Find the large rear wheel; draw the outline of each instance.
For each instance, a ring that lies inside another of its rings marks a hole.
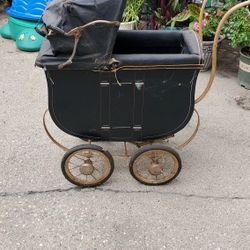
[[[131,175],[137,180],[142,183],[148,185],[162,185],[167,183],[173,180],[180,173],[181,167],[181,160],[179,154],[174,150],[168,147],[161,145],[148,145],[150,146],[145,146],[139,149],[135,155],[131,158],[129,166]]]

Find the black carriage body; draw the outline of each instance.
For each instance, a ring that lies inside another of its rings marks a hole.
[[[58,127],[67,133],[77,137],[85,139],[109,141],[137,141],[152,140],[172,136],[186,126],[192,116],[194,109],[194,100],[196,80],[201,66],[201,54],[196,35],[192,32],[154,31],[119,31],[113,51],[113,57],[120,63],[117,71],[103,70],[81,61],[81,57],[76,57],[73,64],[60,71],[56,66],[66,60],[66,57],[54,57],[46,41],[37,60],[36,64],[45,68],[48,85],[49,101],[49,109],[52,119]]]
[[[138,141],[147,140],[170,136],[182,129],[187,124],[191,117],[194,109],[194,93],[197,74],[197,70],[183,69],[169,69],[167,70],[153,70],[123,71],[116,75],[120,82],[121,86],[118,83],[113,73],[97,73],[89,71],[71,70],[59,71],[55,70],[47,71],[47,77],[49,92],[49,109],[51,116],[58,127],[67,133],[84,139],[122,141]]]

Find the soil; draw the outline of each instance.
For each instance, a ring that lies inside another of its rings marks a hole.
[[[236,77],[238,72],[239,59],[240,53],[240,48],[233,49],[230,45],[228,40],[226,39],[224,39],[221,44],[220,48],[218,50],[218,59],[217,63],[218,67],[218,73],[224,76],[229,78],[233,76]]]
[[[203,40],[206,41],[213,41],[214,39],[214,37],[204,37]]]
[[[242,49],[242,54],[243,54],[248,57],[250,57],[250,47],[246,47]]]

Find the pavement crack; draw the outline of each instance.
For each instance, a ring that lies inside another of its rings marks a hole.
[[[179,192],[168,192],[145,190],[138,190],[132,191],[134,190],[128,191],[130,190],[119,190],[109,189],[97,187],[97,188],[94,189],[105,192],[121,193],[125,193],[129,194],[138,193],[151,194],[149,193],[167,195],[178,196],[188,198],[210,199],[221,200],[250,200],[250,196],[215,196],[205,195],[191,194],[187,194]]]
[[[45,190],[37,191],[33,190],[24,192],[0,192],[0,197],[14,197],[35,195],[51,193],[58,193],[67,192],[73,190],[81,190],[81,188],[77,187],[70,187],[72,188],[62,189],[57,189]]]
[[[80,187],[70,187],[72,188],[62,189],[53,189],[37,191],[33,190],[25,192],[0,192],[0,197],[6,198],[11,197],[26,197],[34,195],[39,195],[57,193],[66,193],[70,191],[74,191],[86,193],[98,191],[101,192],[106,192],[118,194],[156,194],[172,196],[177,196],[185,198],[209,199],[220,200],[250,200],[250,196],[215,196],[207,195],[191,194],[187,194],[179,192],[165,192],[154,190],[122,190],[107,188],[98,187],[92,188],[84,189]]]

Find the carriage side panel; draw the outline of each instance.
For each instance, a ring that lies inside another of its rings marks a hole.
[[[138,141],[154,139],[171,136],[184,128],[192,116],[194,108],[194,98],[196,79],[198,74],[198,70],[192,69],[162,69],[160,70],[126,70],[118,72],[116,76],[110,72],[98,72],[74,70],[62,70],[64,71],[53,70],[47,71],[47,75],[49,94],[49,108],[52,118],[58,127],[67,133],[84,139],[101,140],[126,141]]]

